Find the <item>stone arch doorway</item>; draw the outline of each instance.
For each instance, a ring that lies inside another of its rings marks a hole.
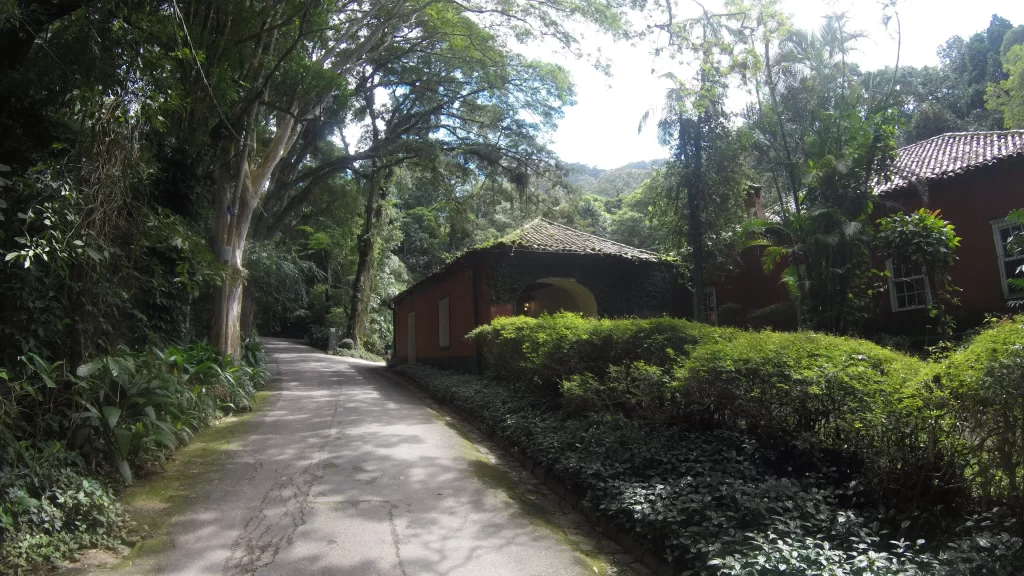
[[[553,314],[561,311],[577,313],[589,318],[596,318],[598,313],[596,300],[591,291],[581,284],[572,279],[552,278],[543,278],[525,287],[516,299],[516,314],[537,317],[544,313]]]

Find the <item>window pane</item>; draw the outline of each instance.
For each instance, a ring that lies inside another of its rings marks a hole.
[[[893,278],[897,279],[914,277],[923,275],[923,272],[920,267],[912,264],[906,264],[899,262],[894,259],[892,264]]]
[[[715,287],[713,286],[704,286],[704,308],[703,312],[705,320],[711,323],[717,324],[717,320],[716,316],[717,312],[717,305]]]
[[[896,306],[898,310],[923,306],[927,305],[927,295],[924,284],[924,279],[920,277],[909,279],[895,280],[892,285],[896,299]]]
[[[1004,253],[1007,244],[1012,236],[1024,232],[1024,227],[1020,226],[1008,226],[999,230],[1000,238],[1004,248]]]
[[[449,307],[450,299],[446,297],[438,301],[438,337],[439,347],[446,348],[450,346],[450,328]]]

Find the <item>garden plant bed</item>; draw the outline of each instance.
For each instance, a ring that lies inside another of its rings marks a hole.
[[[984,334],[944,363],[919,361],[861,341],[806,334],[741,333],[668,321],[593,322],[556,317],[544,320],[512,319],[485,330],[489,377],[442,372],[421,366],[399,366],[395,370],[419,383],[437,400],[465,415],[625,548],[661,573],[724,574],[1014,574],[1021,561],[1022,542],[1012,506],[994,505],[997,499],[950,488],[939,479],[915,492],[899,484],[911,473],[886,475],[886,471],[911,469],[894,458],[920,457],[919,466],[936,465],[899,430],[927,409],[932,422],[950,417],[969,400],[965,387],[984,390],[961,368],[956,377],[948,373],[952,366],[975,365],[982,359],[1021,337],[1019,324],[1007,323]],[[800,428],[801,420],[786,420],[778,406],[792,403],[795,414],[819,414],[831,401],[836,406],[822,424]],[[727,397],[732,413],[719,413],[717,421],[695,411],[684,393],[702,393],[708,409]],[[687,358],[700,360],[700,374],[729,382],[729,389],[699,389],[693,376],[697,368],[685,364]],[[776,417],[760,424],[752,414],[734,415],[757,408]],[[927,383],[951,382],[940,394],[927,392]],[[938,443],[964,444],[943,430]],[[557,385],[551,387],[549,373],[557,372]],[[835,450],[839,441],[856,449]],[[932,404],[952,397],[957,403]],[[777,398],[764,395],[777,387]],[[750,384],[758,377],[770,384]],[[1014,359],[996,353],[1003,363]]]

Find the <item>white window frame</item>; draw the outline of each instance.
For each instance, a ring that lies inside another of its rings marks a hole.
[[[718,326],[717,307],[717,297],[715,285],[706,285],[703,287],[704,295],[702,302],[702,308],[701,312],[703,316],[701,320]]]
[[[932,301],[932,295],[930,289],[930,284],[924,270],[919,274],[910,276],[895,277],[895,269],[893,263],[893,258],[888,258],[886,264],[888,275],[888,286],[892,311],[896,312],[914,310],[926,308]],[[911,281],[916,279],[921,279],[924,285],[925,299],[925,303],[913,306],[899,307],[896,292],[896,282]]]
[[[447,349],[451,347],[450,314],[450,297],[446,296],[438,300],[438,345],[440,349]]]
[[[993,229],[993,236],[997,257],[997,261],[1001,281],[1002,291],[1005,299],[1012,299],[1024,297],[1024,292],[1011,292],[1006,271],[1006,263],[1015,263],[1019,266],[1024,265],[1024,255],[1007,258],[1004,245],[1001,238],[1001,232],[1007,228],[1021,227],[1021,225],[1006,218],[1001,218],[990,222]]]

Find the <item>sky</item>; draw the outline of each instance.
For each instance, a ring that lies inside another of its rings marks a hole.
[[[597,71],[590,63],[559,54],[535,55],[563,65],[571,72],[577,88],[577,105],[565,109],[565,114],[552,138],[551,148],[564,160],[609,169],[635,161],[668,157],[669,151],[658,144],[655,123],[651,123],[638,135],[638,125],[645,112],[656,108],[663,99],[668,82],[651,73],[653,65],[664,69],[668,62],[655,62],[649,47],[603,41],[600,46],[602,54],[611,60],[611,78]],[[992,15],[996,13],[1016,25],[1024,23],[1024,0],[902,0],[899,5],[902,34],[901,65],[921,66],[938,64],[937,48],[954,35],[966,37],[987,28]],[[895,36],[882,25],[880,3],[874,0],[783,0],[783,7],[792,15],[795,27],[818,28],[825,13],[848,11],[854,28],[866,32],[870,37],[860,42],[853,58],[865,71],[894,64],[897,52]],[[583,48],[593,51],[597,46],[596,42]]]

